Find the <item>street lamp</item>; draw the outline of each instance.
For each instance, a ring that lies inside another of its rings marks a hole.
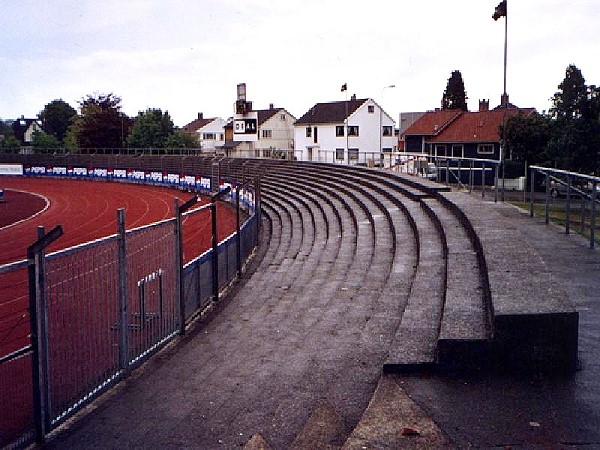
[[[379,142],[380,158],[383,151],[382,148],[382,137],[383,133],[382,126],[382,116],[383,112],[382,105],[380,105],[379,124]],[[394,84],[386,86],[381,89],[381,101],[383,101],[383,94],[385,89],[391,88],[395,88]]]

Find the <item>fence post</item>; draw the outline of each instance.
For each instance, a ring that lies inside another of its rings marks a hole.
[[[127,372],[129,365],[128,357],[129,353],[128,340],[128,332],[129,328],[128,319],[128,305],[126,255],[126,240],[125,217],[125,209],[120,207],[117,211],[118,254],[118,277],[119,299],[119,321],[120,325],[119,358],[119,364],[121,369]]]
[[[212,164],[211,183],[211,192],[218,192],[219,190],[220,178],[220,166],[219,162],[214,162],[213,160]]]
[[[216,200],[213,199],[210,205],[211,216],[212,244],[211,246],[213,255],[212,266],[213,299],[216,302],[219,298],[219,288],[218,265],[218,247],[216,205]]]
[[[38,227],[38,239],[27,249],[28,267],[29,301],[30,327],[32,354],[32,373],[33,407],[35,434],[35,440],[39,443],[44,443],[47,426],[49,422],[48,395],[49,391],[47,365],[47,344],[45,308],[44,296],[45,292],[44,249],[63,234],[62,226],[58,225],[45,235],[43,227]]]
[[[260,235],[260,229],[262,225],[261,200],[260,195],[261,197],[260,186],[260,177],[256,177],[254,184],[254,208],[255,208],[254,212],[256,216],[256,242],[258,243]]]
[[[182,231],[181,210],[178,198],[174,198],[174,209],[176,218],[175,227],[175,277],[176,287],[175,291],[177,296],[176,300],[179,310],[179,334],[181,335],[185,334],[185,306],[182,275],[183,259],[183,246]]]
[[[178,334],[183,335],[185,332],[185,293],[183,276],[183,267],[184,263],[183,258],[183,244],[182,221],[182,214],[194,205],[198,200],[198,196],[194,195],[193,197],[182,205],[179,204],[179,199],[175,197],[174,202],[176,218],[175,233],[175,237],[176,283],[176,294],[178,297],[176,300],[179,310],[180,329]]]
[[[498,190],[499,174],[499,163],[495,163],[494,183],[494,202],[498,202],[498,194],[499,188]]]
[[[474,167],[474,163],[473,160],[470,160],[469,163],[469,193],[471,193],[473,189],[474,180],[473,171]]]
[[[447,159],[445,159],[446,166],[445,175],[445,181],[447,186],[450,186],[450,171],[449,160]]]
[[[534,217],[534,208],[535,186],[535,169],[531,168],[530,169],[530,174],[531,172],[530,179],[530,217]]]
[[[545,224],[548,225],[549,223],[549,215],[550,193],[550,175],[547,171],[545,174],[546,178],[545,183],[546,190],[545,207]]]
[[[237,270],[238,278],[242,277],[241,247],[240,219],[240,184],[236,188],[236,235],[237,237],[236,254]]]
[[[584,195],[582,198],[581,204],[580,219],[580,227],[581,225],[580,231],[583,236],[585,229],[585,215],[586,203],[586,199]]]
[[[570,233],[570,223],[571,201],[571,189],[572,181],[571,176],[568,176],[567,179],[566,205],[566,217],[565,232],[568,236]]]
[[[595,245],[595,230],[596,208],[596,202],[597,182],[595,179],[592,184],[592,190],[591,199],[592,203],[591,206],[590,229],[590,248],[594,249]]]
[[[481,182],[482,198],[486,197],[485,196],[485,177],[486,167],[485,162],[482,162],[481,165]]]

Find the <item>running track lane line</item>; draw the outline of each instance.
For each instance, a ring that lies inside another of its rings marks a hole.
[[[45,212],[50,206],[50,200],[45,196],[41,194],[33,192],[26,191],[18,189],[6,188],[6,190],[10,190],[14,192],[18,192],[22,193],[36,196],[43,199],[45,202],[45,207],[41,210],[28,217],[24,218],[20,220],[4,226],[5,227],[0,227],[0,232],[14,226],[32,219],[41,214]]]

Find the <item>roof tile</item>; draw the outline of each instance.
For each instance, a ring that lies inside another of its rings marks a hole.
[[[457,143],[480,142],[500,142],[499,128],[505,117],[509,117],[520,113],[530,115],[534,110],[530,108],[524,109],[520,109],[502,108],[489,111],[477,112],[466,112],[462,114],[451,123],[442,131],[430,139],[430,142],[439,143]]]
[[[317,124],[342,123],[361,106],[368,100],[366,99],[350,99],[352,100],[326,103],[317,103],[295,123],[296,125],[309,124]]]

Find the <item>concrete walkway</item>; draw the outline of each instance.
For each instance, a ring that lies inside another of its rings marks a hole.
[[[492,208],[516,227],[526,238],[550,268],[554,280],[565,289],[580,316],[579,337],[579,352],[580,370],[569,376],[552,376],[532,374],[504,374],[500,375],[480,374],[457,377],[418,377],[391,376],[414,401],[419,404],[456,445],[462,448],[584,448],[600,448],[600,250],[589,250],[589,242],[576,235],[565,236],[563,229],[553,225],[546,226],[540,218],[530,219],[526,213],[506,204],[483,203],[482,208]]]
[[[530,218],[508,205],[482,200],[478,207],[491,210],[525,237],[546,263],[555,281],[565,289],[580,315],[579,350],[581,370],[571,376],[551,377],[536,375],[484,374],[456,377],[423,374],[415,375],[380,374],[398,319],[383,304],[372,305],[358,283],[351,286],[332,269],[325,273],[314,272],[311,285],[332,290],[342,303],[325,302],[329,295],[298,296],[293,302],[287,292],[300,287],[290,278],[278,278],[278,291],[267,295],[253,288],[253,277],[228,297],[213,319],[197,325],[188,335],[150,360],[128,380],[111,391],[52,436],[46,448],[243,448],[315,448],[325,442],[328,448],[446,448],[454,446],[462,448],[600,448],[600,251],[589,249],[587,241]],[[281,264],[294,264],[283,257]]]

